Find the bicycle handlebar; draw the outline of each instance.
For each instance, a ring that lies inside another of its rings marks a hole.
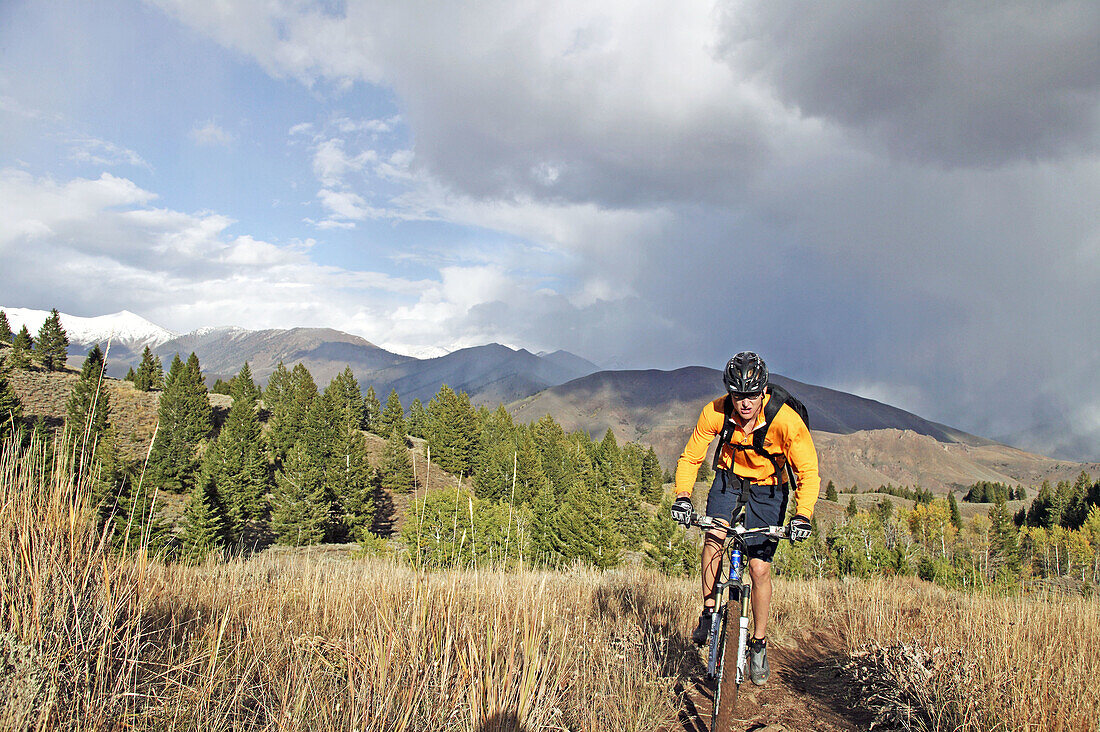
[[[770,526],[751,529],[747,529],[741,524],[732,527],[722,520],[707,516],[701,515],[693,511],[690,524],[706,530],[711,529],[725,529],[728,534],[733,534],[742,538],[752,535],[761,535],[777,539],[789,539],[787,526]]]

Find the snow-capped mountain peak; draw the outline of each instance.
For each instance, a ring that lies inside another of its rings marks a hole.
[[[117,313],[93,317],[82,317],[60,313],[61,322],[71,343],[89,346],[95,343],[105,344],[109,341],[139,351],[146,346],[154,348],[176,337],[176,334],[129,311],[124,310]],[[24,324],[33,337],[49,315],[48,311],[20,308],[0,307],[7,316],[11,329],[17,332]]]

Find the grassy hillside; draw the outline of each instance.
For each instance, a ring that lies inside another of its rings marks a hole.
[[[131,382],[106,377],[104,384],[110,396],[110,420],[118,436],[120,448],[126,459],[140,463],[146,458],[156,425],[160,391],[144,392],[135,389]],[[11,370],[8,377],[14,391],[24,406],[24,417],[32,422],[41,417],[52,428],[59,428],[64,423],[69,395],[78,378],[78,370],[70,369],[54,372],[32,368]],[[410,504],[423,496],[426,491],[456,486],[458,479],[434,465],[427,471],[425,442],[417,438],[410,438],[410,453],[417,479],[417,491],[395,495],[386,492],[382,497],[391,513],[394,531],[400,528],[410,510]],[[179,521],[186,507],[188,495],[161,494],[158,498],[162,518],[171,525]],[[219,428],[233,402],[230,397],[212,393],[208,395],[213,411],[215,430]],[[368,458],[373,466],[379,464],[386,440],[371,433],[364,433],[367,442]]]
[[[111,556],[83,520],[83,487],[71,485],[64,467],[44,473],[10,447],[0,453],[0,640],[0,726],[6,729],[257,730],[425,730],[487,732],[554,730],[702,730],[711,710],[699,652],[686,642],[698,605],[697,583],[642,571],[463,571],[417,572],[386,559],[336,560],[306,551],[262,554],[249,560],[187,567],[135,556]],[[914,579],[777,582],[770,639],[775,673],[766,688],[746,687],[737,713],[749,729],[806,729],[806,719],[825,732],[869,729],[990,730],[1095,730],[1100,722],[1100,600],[1078,598],[954,593]]]

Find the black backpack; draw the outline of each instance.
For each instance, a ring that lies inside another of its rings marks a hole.
[[[765,390],[771,396],[763,410],[764,426],[754,431],[752,445],[730,444],[735,425],[732,416],[733,407],[731,395],[727,394],[723,401],[724,422],[714,454],[712,470],[719,470],[721,451],[726,444],[736,450],[752,450],[765,457],[772,463],[777,481],[783,483],[781,470],[785,470],[788,484],[792,488],[797,488],[797,482],[789,461],[785,460],[781,469],[779,461],[784,455],[770,453],[764,449],[764,442],[768,431],[777,413],[784,404],[789,405],[809,428],[808,412],[804,404],[785,389],[777,384],[771,384]]]

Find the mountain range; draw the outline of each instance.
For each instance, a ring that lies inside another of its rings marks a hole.
[[[466,391],[475,403],[494,406],[523,398],[540,390],[599,370],[595,364],[565,351],[535,354],[494,344],[461,349],[436,358],[419,359],[388,351],[360,337],[328,328],[267,329],[255,331],[234,327],[201,328],[186,334],[175,334],[126,311],[111,315],[85,319],[61,313],[62,322],[70,341],[70,365],[77,368],[91,346],[110,342],[109,376],[121,377],[138,363],[146,345],[161,358],[165,368],[177,352],[185,359],[192,351],[198,356],[208,382],[233,377],[247,360],[255,379],[263,385],[281,361],[289,368],[298,362],[307,367],[321,388],[349,365],[364,389],[371,385],[383,402],[393,388],[406,406],[416,398],[427,404],[444,382],[457,391]],[[1,307],[7,313],[13,331],[25,324],[34,335],[49,312]]]
[[[497,344],[461,349],[436,358],[424,359],[393,353],[357,336],[326,328],[250,330],[229,327],[205,328],[185,334],[174,334],[129,312],[94,318],[61,317],[71,341],[70,364],[76,368],[91,345],[111,338],[110,373],[121,377],[138,359],[146,344],[166,363],[178,352],[182,357],[195,351],[210,383],[233,376],[247,360],[257,381],[264,383],[281,361],[288,367],[302,362],[322,387],[349,365],[364,389],[371,385],[382,401],[393,388],[407,408],[415,397],[426,404],[443,383],[469,394],[473,403],[493,407],[503,402],[518,421],[531,422],[549,413],[568,430],[583,429],[598,437],[611,428],[620,440],[634,440],[654,447],[666,468],[673,466],[704,403],[722,394],[721,375],[716,369],[694,366],[669,371],[601,370],[593,363],[564,351],[534,354]],[[918,484],[940,491],[987,479],[1035,486],[1044,479],[1073,478],[1081,469],[1100,473],[1100,466],[1034,455],[930,420],[881,402],[775,375],[775,380],[800,398],[807,406],[824,473],[841,485]],[[25,322],[33,335],[48,313],[3,307],[15,331]]]

